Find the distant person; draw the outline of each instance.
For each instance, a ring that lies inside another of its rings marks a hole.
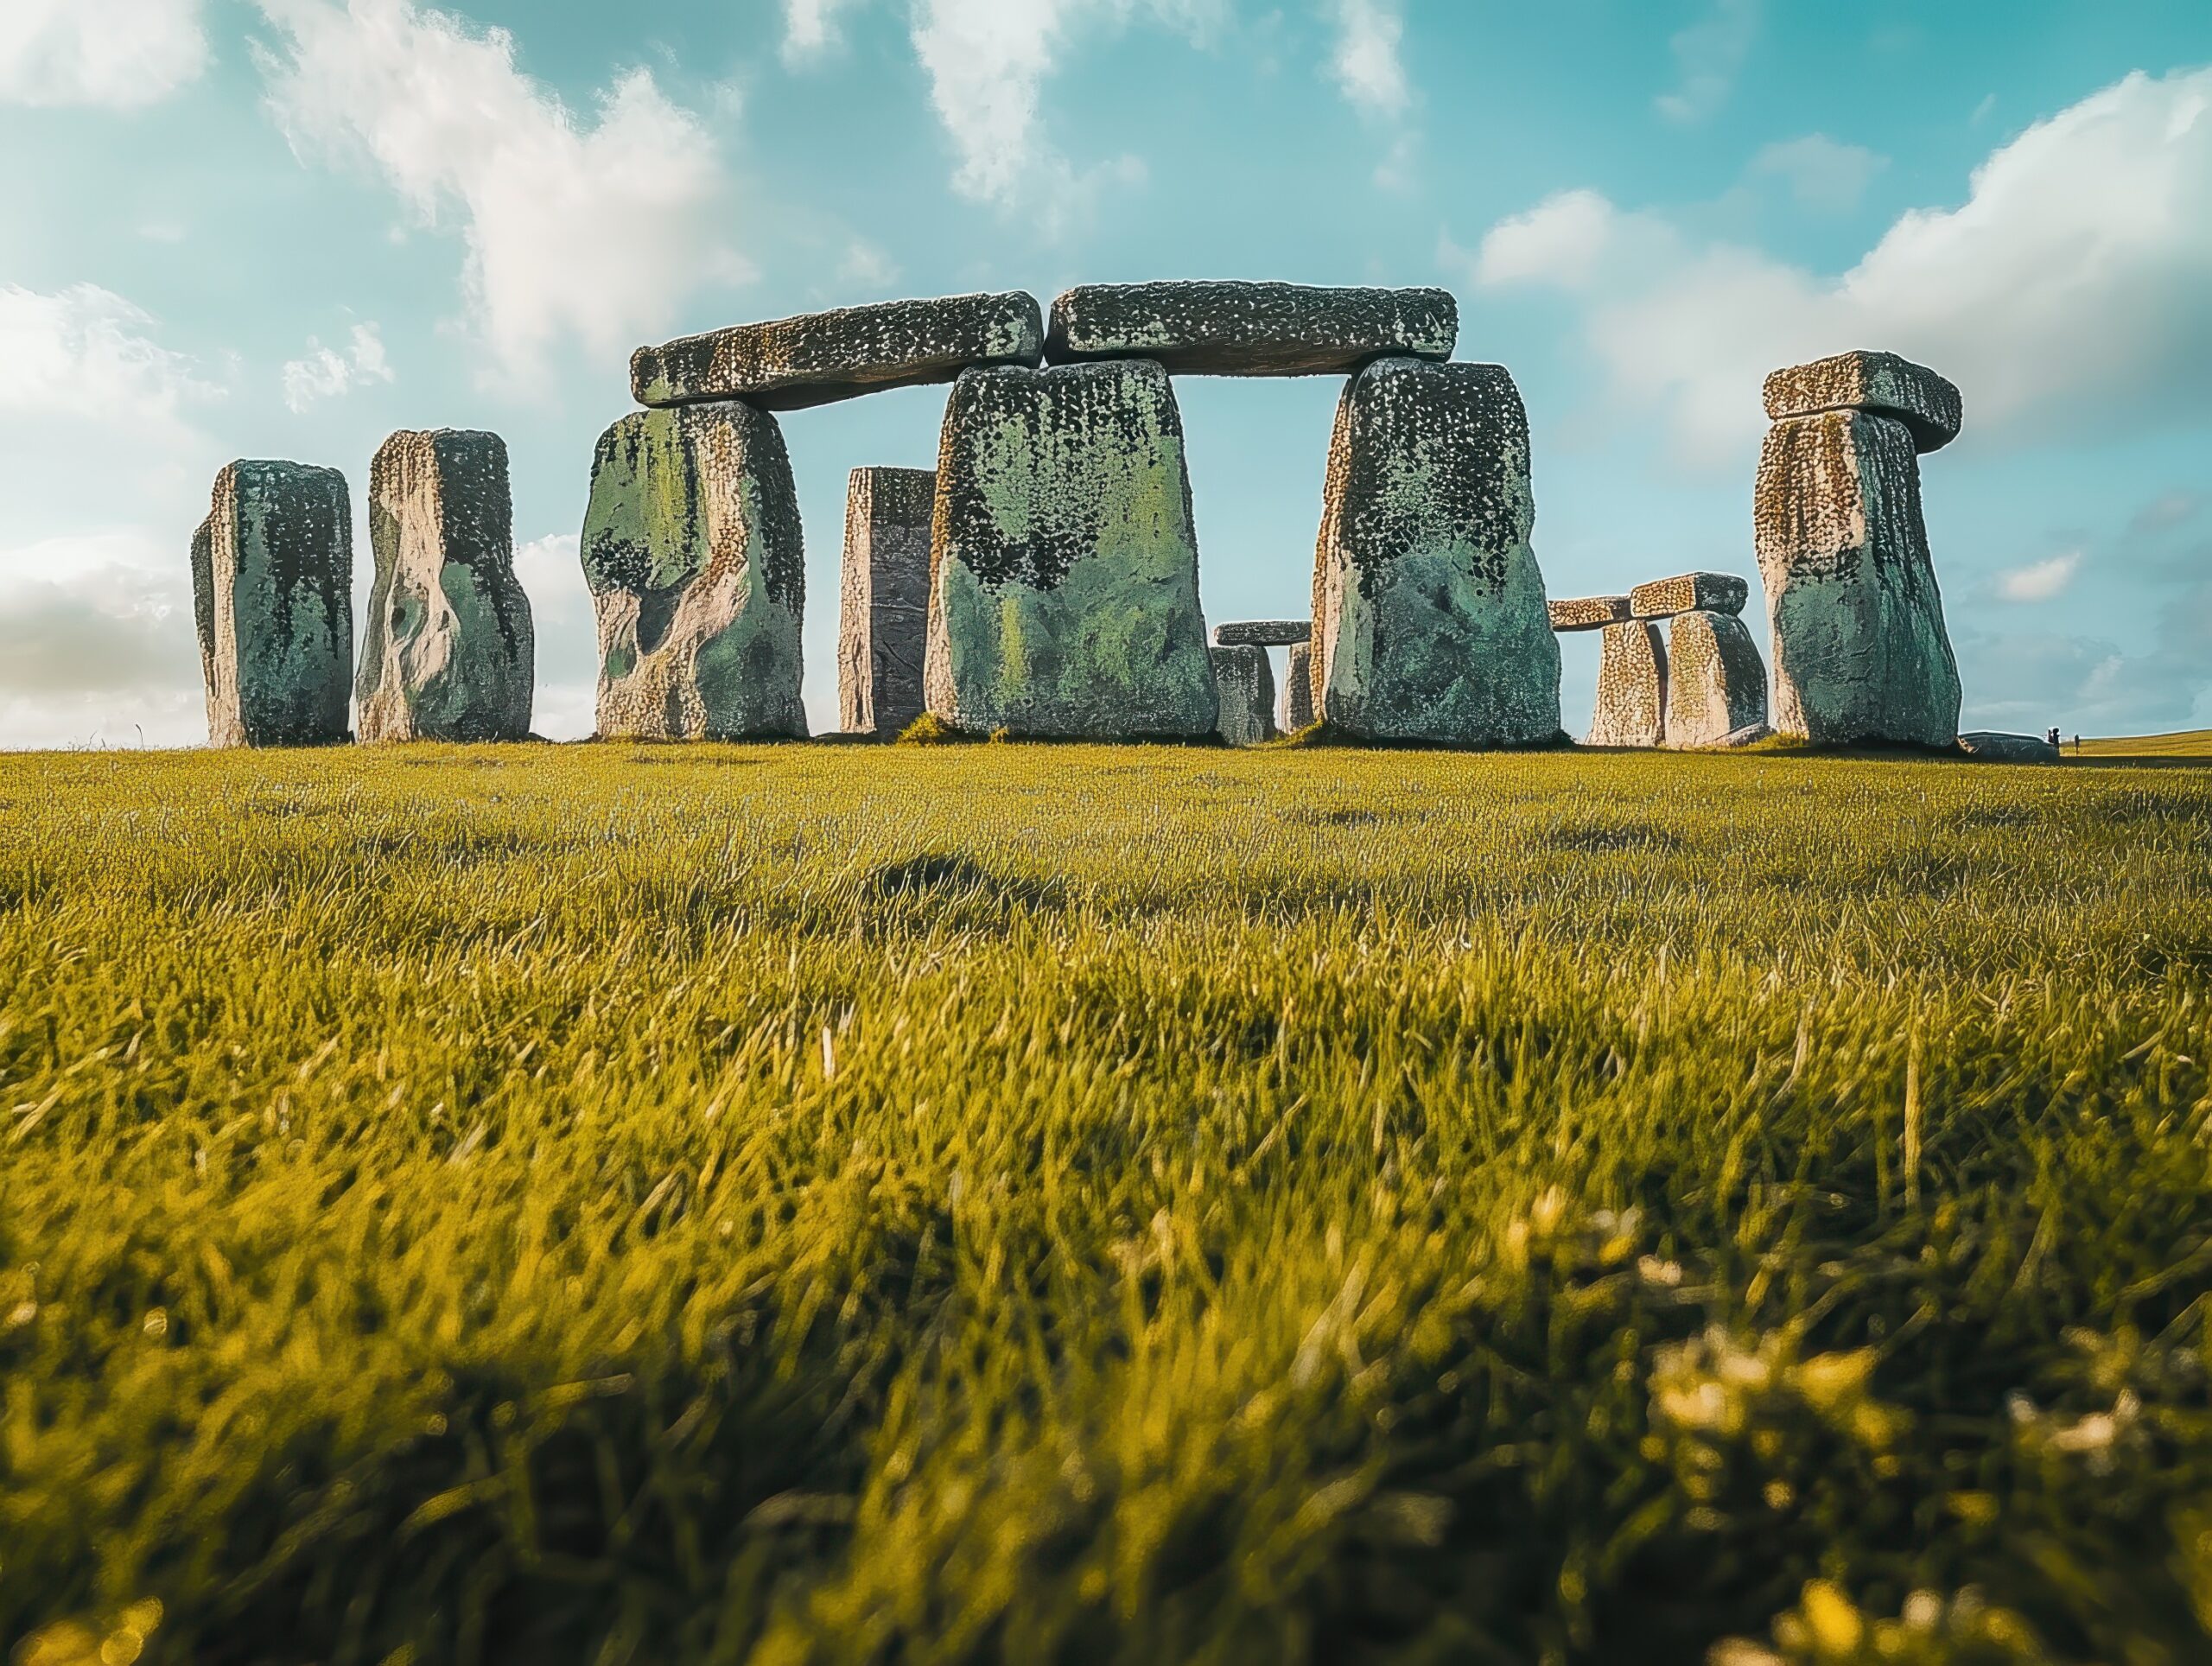
[[[2054,726],[2047,733],[2047,742],[2054,751],[2060,750],[2063,745],[2061,732],[2057,727]]]

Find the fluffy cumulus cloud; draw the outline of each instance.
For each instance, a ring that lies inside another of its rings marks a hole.
[[[536,664],[532,730],[554,741],[587,738],[595,731],[598,658],[595,618],[588,589],[581,569],[577,535],[556,533],[518,544],[515,553],[515,572],[531,603]]]
[[[124,298],[97,285],[77,284],[48,294],[15,285],[0,286],[0,418],[21,418],[41,424],[60,415],[139,430],[178,433],[185,428],[188,406],[218,395],[220,390],[201,378],[191,357],[162,346],[155,338],[156,320]]]
[[[785,26],[783,53],[786,61],[794,62],[815,57],[837,42],[840,15],[853,9],[856,0],[784,0]]]
[[[712,136],[695,115],[671,102],[644,68],[620,75],[583,118],[518,67],[512,36],[399,0],[259,0],[282,39],[258,53],[273,108],[296,151],[306,158],[359,161],[379,171],[426,226],[458,222],[466,246],[463,283],[467,308],[494,372],[514,384],[537,383],[556,342],[573,337],[600,354],[621,351],[667,326],[683,296],[703,283],[742,281],[749,269],[728,241],[730,184]]]
[[[60,537],[0,551],[0,736],[10,746],[188,744],[206,739],[188,575],[175,550],[140,532],[110,531]]]
[[[325,347],[318,338],[310,338],[303,358],[285,363],[282,377],[285,404],[297,415],[324,400],[342,396],[357,386],[377,383],[390,384],[395,379],[376,322],[355,324],[343,349]]]
[[[1412,103],[1412,91],[1401,54],[1404,23],[1393,0],[1332,0],[1338,35],[1331,68],[1344,95],[1357,109],[1389,119],[1403,117]]]
[[[2012,569],[1999,575],[1996,590],[2005,600],[2018,602],[2038,602],[2055,599],[2067,590],[2082,563],[2082,552],[2075,550]]]
[[[1688,124],[1707,119],[1725,105],[1755,41],[1763,21],[1764,0],[1714,0],[1701,18],[1674,36],[1670,44],[1679,73],[1676,86],[1656,99],[1656,109],[1669,120]]]
[[[0,101],[38,106],[84,105],[129,108],[156,103],[201,74],[208,58],[200,0],[5,0],[0,6]]]
[[[1629,413],[1659,411],[1683,456],[1738,467],[1763,423],[1758,390],[1773,366],[1858,346],[1891,348],[1933,364],[1966,389],[1969,442],[1993,435],[2143,425],[2212,410],[2212,68],[2152,76],[2138,73],[2027,130],[1979,167],[1962,206],[1909,212],[1849,270],[1830,278],[1745,246],[1697,238],[1662,213],[1623,209],[1595,192],[1569,191],[1494,226],[1466,261],[1477,285],[1495,291],[1532,287],[1563,294],[1576,306],[1586,344],[1608,375],[1610,404]]]

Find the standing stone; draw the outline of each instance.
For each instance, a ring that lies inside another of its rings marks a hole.
[[[1313,657],[1310,641],[1293,645],[1288,648],[1279,726],[1284,734],[1295,734],[1310,727],[1315,721],[1312,669]]]
[[[1700,571],[1634,586],[1629,598],[1632,616],[1640,619],[1663,619],[1695,610],[1734,615],[1741,613],[1748,599],[1748,582],[1738,575]]]
[[[1154,359],[1175,373],[1275,377],[1349,372],[1381,356],[1399,355],[1446,359],[1456,345],[1459,325],[1456,299],[1440,289],[1328,288],[1281,283],[1178,281],[1079,286],[1058,296],[1052,308],[1046,353],[1055,363],[1123,358]]]
[[[1665,671],[1666,700],[1664,744],[1676,747],[1718,746],[1738,732],[1764,725],[1768,716],[1768,677],[1760,653],[1741,617],[1728,612],[1695,611],[1675,614],[1669,620]]]
[[[1822,744],[1878,743],[1948,747],[1956,741],[1961,689],[1923,526],[1915,436],[1903,422],[1865,411],[1835,410],[1781,419],[1764,441],[1755,496],[1755,533],[1771,626],[1774,726],[1779,733]]]
[[[512,502],[506,447],[493,433],[448,430],[396,432],[378,451],[370,469],[370,525],[375,572],[356,684],[362,741],[427,739],[461,741],[520,740],[530,734],[535,637],[530,603],[513,572]]]
[[[1198,596],[1197,554],[1180,417],[1166,372],[1144,360],[1049,368],[970,371],[957,382],[944,418],[938,481],[925,688],[930,712],[956,730],[1066,738],[1210,737],[1219,714]]]
[[[1330,457],[1314,583],[1314,675],[1318,715],[1334,728],[1357,739],[1474,747],[1546,745],[1560,733],[1560,655],[1531,540],[1534,515],[1526,412],[1510,376],[1502,366],[1392,358],[1372,363],[1349,384],[1339,404]]]
[[[1837,410],[1864,410],[1903,423],[1911,433],[1917,453],[1936,451],[1956,438],[1962,427],[1963,403],[1959,388],[1934,372],[1891,353],[1851,352],[1770,374],[1764,387],[1764,410],[1771,421]]]
[[[1658,626],[1648,621],[1636,620],[1607,627],[1601,636],[1600,672],[1592,726],[1586,743],[1595,747],[1655,747],[1666,743],[1669,671],[1666,645]]]
[[[275,461],[240,461],[226,466],[215,478],[208,517],[194,534],[192,550],[195,619],[206,684],[210,743],[218,747],[324,745],[347,740],[353,647],[351,510],[346,478],[336,469]]]
[[[1228,745],[1249,747],[1277,737],[1274,723],[1274,689],[1267,649],[1255,644],[1212,647],[1210,657],[1216,682],[1220,712],[1217,733]]]
[[[926,641],[931,543],[936,477],[932,471],[889,467],[861,467],[849,475],[842,580],[839,665],[841,721],[845,732],[895,737],[920,715],[925,709],[922,682]]]
[[[775,418],[746,404],[734,403],[630,413],[610,427],[596,447],[580,556],[596,608],[601,658],[597,718],[601,736],[662,740],[804,737],[808,730],[800,694],[804,571],[801,527],[789,459]]]
[[[1548,604],[1550,628],[1555,633],[1571,633],[1599,630],[1627,621],[1635,616],[1629,595],[1611,595],[1592,597],[1550,600]]]

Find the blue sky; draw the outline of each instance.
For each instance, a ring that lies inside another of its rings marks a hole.
[[[1961,383],[1967,433],[1925,467],[1928,518],[1974,725],[2118,734],[2212,723],[2212,3],[2205,0],[1868,0],[1849,6],[1741,0],[660,0],[648,7],[566,0],[0,0],[0,745],[190,743],[203,737],[186,550],[216,468],[234,456],[282,456],[344,467],[360,500],[374,448],[397,427],[485,426],[510,442],[521,568],[539,616],[538,728],[562,737],[590,729],[592,622],[575,554],[594,436],[626,408],[629,348],[678,332],[874,298],[1165,276],[1447,284],[1461,299],[1460,356],[1511,366],[1533,419],[1538,554],[1553,595],[1582,595],[1699,565],[1751,575],[1750,503],[1765,369],[1849,346],[1902,350]],[[1304,611],[1335,385],[1183,380],[1207,613],[1213,620]],[[944,391],[916,390],[785,416],[809,541],[808,698],[817,728],[834,727],[836,581],[845,472],[855,464],[931,464]],[[1586,722],[1596,663],[1587,638],[1569,639],[1565,693],[1570,728]]]

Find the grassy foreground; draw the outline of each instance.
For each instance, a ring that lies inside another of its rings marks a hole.
[[[2078,750],[2080,755],[2107,758],[2196,759],[2212,760],[2212,730],[2197,730],[2145,736],[2082,740]],[[2077,751],[2069,739],[2065,748],[2069,756]]]
[[[1751,758],[1061,748],[535,748],[0,759],[0,1643],[29,1661],[951,1661],[2202,1662],[2212,1649],[2212,772]]]

